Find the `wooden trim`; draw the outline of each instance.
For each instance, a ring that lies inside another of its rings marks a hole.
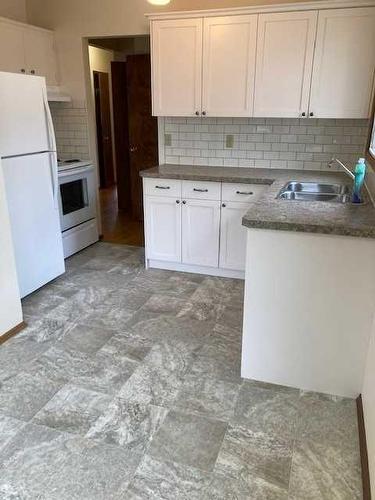
[[[4,334],[0,336],[0,345],[4,343],[12,337],[16,335],[27,326],[26,322],[22,321],[21,323],[17,325],[13,328]]]
[[[371,500],[371,492],[370,479],[368,459],[368,454],[366,437],[363,406],[362,397],[361,395],[356,399],[358,423],[359,435],[360,452],[361,462],[362,475],[363,493],[363,500]]]
[[[240,15],[266,13],[314,10],[334,9],[345,8],[375,7],[375,0],[329,0],[321,1],[311,1],[299,3],[295,3],[268,5],[261,5],[246,7],[216,9],[204,10],[194,10],[146,13],[145,16],[151,20],[162,19],[170,19],[206,17],[225,15],[225,16],[234,15]]]

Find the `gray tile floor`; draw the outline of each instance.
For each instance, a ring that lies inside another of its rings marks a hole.
[[[142,250],[100,243],[69,259],[66,275],[24,300],[24,310],[29,326],[23,332],[0,347],[0,499],[12,500],[208,499],[227,500],[332,499],[349,500],[361,498],[360,466],[355,405],[353,401],[240,379],[240,362],[243,285],[241,281],[154,270],[144,271]]]

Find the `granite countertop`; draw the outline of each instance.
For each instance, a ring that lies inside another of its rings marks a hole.
[[[302,181],[316,181],[351,185],[351,181],[347,175],[340,172],[327,172],[275,169],[194,166],[168,165],[161,165],[139,173],[142,177],[231,182],[237,182],[255,184],[263,184],[268,186],[258,201],[254,202],[243,218],[243,225],[250,228],[256,228],[340,235],[345,236],[375,238],[375,209],[369,198],[367,203],[362,206],[339,203],[300,201],[277,199],[277,195],[282,187],[289,181],[295,180]]]

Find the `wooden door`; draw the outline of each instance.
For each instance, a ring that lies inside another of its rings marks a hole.
[[[125,62],[111,62],[112,89],[113,109],[114,134],[116,165],[117,197],[118,208],[131,213],[131,194],[130,171],[129,144],[128,109],[127,86],[127,74]]]
[[[317,11],[305,11],[303,12],[290,12],[259,15],[257,51],[256,76],[254,110],[254,117],[294,117],[307,116],[309,100],[317,17]]]
[[[152,37],[153,96],[153,114],[157,116],[193,116],[201,113],[202,69],[202,34],[203,20],[199,18],[187,19],[152,21],[151,27]]]
[[[181,206],[180,199],[166,196],[148,196],[145,196],[145,233],[146,257],[149,259],[161,260],[171,262],[181,262]]]
[[[131,210],[133,217],[139,220],[143,220],[143,211],[142,180],[139,175],[139,171],[156,166],[158,163],[158,130],[157,119],[152,116],[151,101],[151,64],[149,55],[133,55],[128,57],[126,62],[128,122],[129,140],[129,163],[131,195]]]
[[[93,71],[94,83],[95,103],[96,115],[97,137],[100,183],[100,188],[106,188],[112,186],[115,180],[114,177],[113,156],[112,143],[111,122],[110,107],[109,81],[109,77],[108,73]]]
[[[374,77],[375,59],[375,8],[354,8],[352,9],[339,9],[319,11],[319,17],[311,95],[310,111],[316,118],[368,118],[370,114],[371,98]]]
[[[25,53],[27,69],[27,73],[45,77],[48,85],[54,86],[58,84],[56,57],[54,46],[54,34],[43,30],[31,29],[26,28],[24,32],[25,40]]]
[[[206,266],[218,267],[219,243],[220,221],[220,201],[206,200],[195,200],[189,199],[183,200],[182,211],[182,263],[187,264]]]
[[[16,73],[25,73],[26,71],[25,51],[24,44],[24,28],[12,23],[1,20],[0,23],[0,71]]]
[[[202,111],[208,116],[221,116],[232,117],[253,116],[253,102],[255,78],[256,41],[258,15],[239,15],[232,16],[205,18],[204,23],[203,48],[203,86]]]
[[[245,271],[247,230],[242,224],[242,218],[249,209],[249,204],[236,202],[223,202],[221,210],[220,250],[219,267],[226,269]]]

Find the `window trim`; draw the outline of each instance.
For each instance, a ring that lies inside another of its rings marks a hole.
[[[375,98],[374,100],[370,122],[368,138],[366,150],[366,158],[368,162],[372,167],[375,171],[375,149],[370,150],[371,144],[371,142],[373,134],[375,134]],[[374,148],[375,148],[375,144],[374,143]]]

